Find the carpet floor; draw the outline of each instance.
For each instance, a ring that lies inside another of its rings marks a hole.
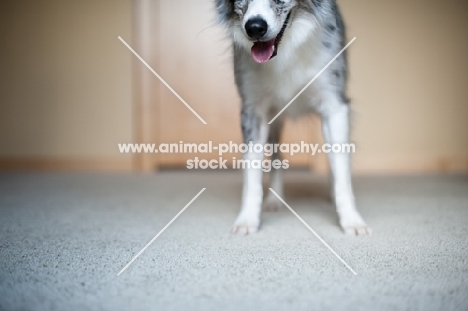
[[[70,173],[0,173],[0,310],[348,310],[468,310],[468,176],[459,175],[380,177],[355,177],[355,190],[359,209],[374,232],[371,237],[352,237],[343,235],[338,226],[337,218],[329,198],[328,179],[303,172],[290,171],[285,174],[286,185],[285,200],[359,275],[353,275],[288,209],[263,214],[261,230],[257,234],[246,236],[231,235],[229,231],[240,205],[241,175],[237,172],[163,172],[155,175]],[[208,188],[121,275],[117,274],[202,188]]]

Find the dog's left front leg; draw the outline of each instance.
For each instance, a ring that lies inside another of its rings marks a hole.
[[[263,191],[262,182],[263,172],[261,168],[251,168],[253,161],[263,161],[263,152],[258,153],[249,150],[244,156],[245,165],[243,181],[242,203],[240,212],[233,226],[233,233],[247,234],[256,232],[260,224],[261,208],[263,197]],[[253,145],[258,144],[265,145],[268,135],[268,126],[265,114],[256,106],[243,105],[241,119],[243,135],[245,144],[253,143]]]
[[[372,233],[357,210],[355,204],[355,200],[352,188],[351,179],[350,154],[341,151],[340,153],[328,153],[330,166],[333,177],[333,198],[335,202],[340,224],[345,233],[356,235],[366,235]],[[341,144],[342,148],[350,142],[349,133],[349,106],[343,102],[334,99],[330,100],[331,108],[322,113],[322,121],[323,133],[326,141],[330,144]]]

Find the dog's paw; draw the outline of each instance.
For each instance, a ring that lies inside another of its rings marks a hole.
[[[273,197],[267,197],[264,201],[262,206],[262,210],[266,212],[276,212],[282,209],[283,207],[283,206],[282,202],[277,199],[279,198]]]
[[[245,235],[252,234],[258,231],[260,223],[260,221],[258,217],[254,217],[240,214],[242,215],[239,215],[234,224],[232,228],[232,233],[235,234]]]
[[[341,227],[346,235],[360,236],[371,235],[372,231],[367,225],[357,211],[353,212],[350,212],[340,215],[340,223]]]
[[[347,226],[342,226],[342,228],[344,232],[346,235],[361,236],[372,235],[372,230],[365,224],[361,224],[357,225]]]

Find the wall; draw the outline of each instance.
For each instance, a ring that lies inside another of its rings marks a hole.
[[[348,38],[358,37],[350,49],[350,94],[353,100],[354,117],[353,136],[358,148],[355,158],[355,169],[363,171],[460,170],[468,170],[468,80],[468,37],[466,33],[468,26],[468,2],[461,0],[437,1],[433,0],[389,1],[341,0],[340,4],[348,27]]]
[[[130,168],[131,159],[118,154],[116,143],[136,140],[133,134],[132,81],[132,56],[116,37],[120,35],[132,44],[132,2],[128,0],[82,0],[78,1],[40,0],[18,0],[0,2],[0,165],[22,167],[27,166],[21,159],[29,159],[31,168],[45,162],[44,167]],[[389,1],[339,0],[348,28],[348,37],[357,36],[357,41],[350,47],[350,92],[354,114],[353,138],[358,148],[354,163],[355,170],[363,172],[468,170],[468,106],[467,102],[468,92],[468,37],[465,32],[468,27],[468,4],[462,0],[437,1],[433,0]],[[79,164],[85,160],[93,165]],[[223,61],[228,61],[225,55],[220,55]]]
[[[131,70],[131,59],[128,51],[116,37],[131,38],[131,1],[119,0],[84,0],[74,1],[52,0],[21,0],[16,1],[1,1],[0,6],[0,38],[1,44],[0,61],[0,156],[5,159],[27,159],[32,163],[41,159],[49,163],[72,160],[73,166],[80,166],[80,161],[86,159],[84,166],[117,168],[129,166],[129,158],[119,156],[116,143],[132,141]]]

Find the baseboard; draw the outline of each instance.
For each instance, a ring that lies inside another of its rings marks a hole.
[[[50,171],[111,171],[128,172],[133,171],[135,166],[134,161],[131,157],[72,157],[10,157],[0,156],[0,170],[11,170],[16,171],[21,170]]]
[[[400,174],[423,173],[468,173],[468,156],[445,156],[437,157],[403,156],[399,157],[391,156],[369,156],[361,157],[355,156],[353,159],[353,172],[356,174]],[[118,171],[122,172],[141,171],[137,159],[133,157],[78,158],[56,157],[40,157],[36,158],[14,157],[5,157],[0,156],[0,170],[40,170],[63,171]],[[313,166],[313,171],[320,173],[328,172],[328,164],[325,157],[318,160]]]
[[[403,156],[381,157],[373,157],[357,158],[353,166],[354,170],[358,173],[404,173],[464,173],[468,172],[468,156]]]
[[[361,156],[355,155],[352,159],[352,169],[354,174],[362,175],[375,174],[407,174],[430,173],[468,173],[468,156]],[[326,157],[321,157],[313,164],[313,171],[320,173],[328,173],[329,169]]]

